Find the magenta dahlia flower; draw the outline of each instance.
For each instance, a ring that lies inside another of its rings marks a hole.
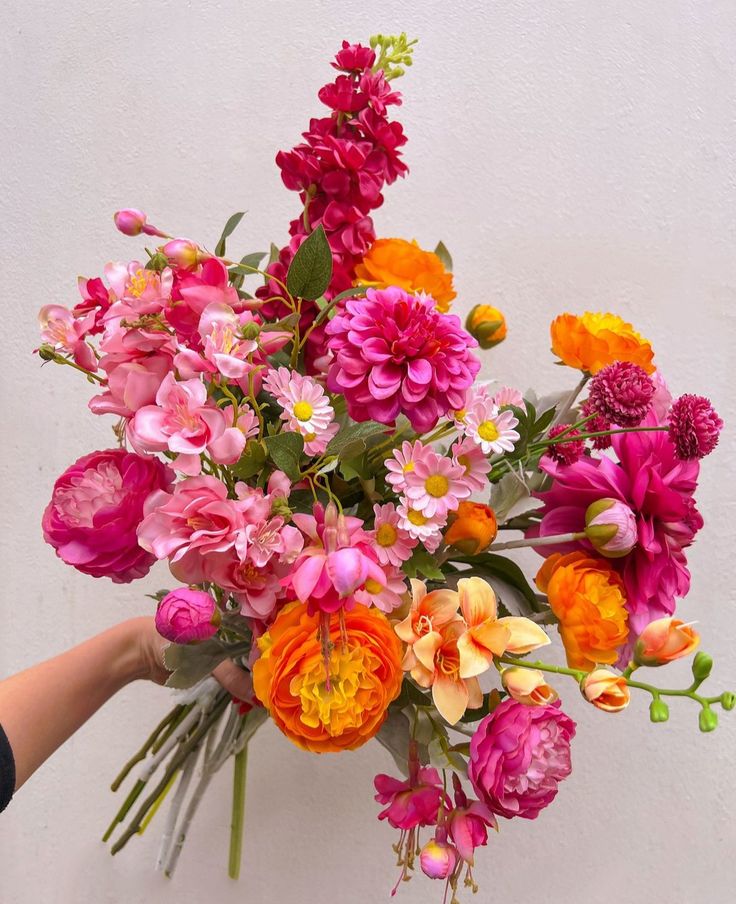
[[[671,438],[676,448],[678,457],[683,460],[700,459],[712,452],[718,443],[720,433],[723,427],[723,422],[707,398],[701,396],[686,394],[677,399],[671,406],[668,417]]]
[[[139,456],[121,448],[94,452],[80,458],[57,479],[42,521],[44,539],[53,547],[64,562],[93,577],[108,577],[117,583],[127,583],[146,574],[155,560],[155,556],[138,545],[137,529],[144,516],[144,504],[153,491],[167,491],[175,478],[173,472],[156,458]]]
[[[633,427],[639,425],[650,409],[656,391],[654,383],[641,366],[630,362],[616,361],[599,371],[592,379],[589,394],[589,399],[592,409],[611,422],[624,427]]]
[[[369,289],[365,298],[348,299],[344,310],[328,324],[329,346],[336,358],[328,373],[327,385],[330,391],[345,395],[350,416],[357,421],[374,420],[391,426],[401,412],[408,417],[414,430],[422,433],[432,429],[443,414],[463,407],[466,391],[472,384],[480,368],[480,362],[469,350],[478,344],[462,327],[457,316],[439,313],[429,296],[412,296],[396,287],[383,290]]]
[[[575,733],[575,722],[561,710],[559,703],[531,707],[508,698],[482,720],[471,740],[468,774],[475,791],[491,812],[509,818],[517,816],[533,820],[556,796],[559,783],[571,773],[570,742]]]

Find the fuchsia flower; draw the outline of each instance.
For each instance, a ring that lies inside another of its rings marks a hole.
[[[469,865],[473,865],[474,859],[474,851],[477,847],[486,845],[488,837],[487,832],[487,827],[498,830],[497,820],[489,808],[478,800],[469,800],[463,790],[459,776],[453,772],[453,780],[455,807],[449,811],[446,817],[446,823],[449,836],[455,846],[460,857]]]
[[[567,424],[560,424],[551,428],[548,433],[548,438],[553,439],[562,435],[569,437],[569,441],[552,443],[548,446],[545,454],[552,460],[560,464],[569,465],[581,458],[585,451],[585,441],[577,438],[581,432]]]
[[[437,770],[432,767],[420,767],[418,760],[410,759],[410,776],[405,782],[384,774],[377,774],[373,782],[376,790],[375,801],[388,806],[378,815],[379,820],[387,820],[392,827],[406,831],[422,826],[434,825],[438,817],[438,811],[444,796],[442,780]]]
[[[455,847],[446,841],[446,829],[439,826],[434,836],[421,849],[419,861],[423,873],[432,879],[447,879],[453,872],[458,861],[458,853]]]
[[[43,538],[53,547],[64,562],[93,577],[110,577],[115,583],[127,583],[146,574],[154,561],[154,556],[139,545],[136,532],[144,516],[144,507],[148,499],[169,490],[174,474],[157,459],[138,456],[121,448],[90,453],[77,460],[55,482],[51,500],[43,515]]]
[[[103,331],[103,319],[113,301],[112,293],[100,278],[87,279],[83,277],[78,277],[78,289],[82,299],[73,309],[72,313],[77,317],[81,317],[93,310],[95,315],[94,325],[89,331],[90,336]]]
[[[190,644],[200,642],[213,636],[217,633],[221,620],[221,616],[214,598],[209,593],[199,590],[183,587],[168,593],[159,603],[155,618],[156,629],[161,636],[175,644]]]
[[[419,542],[400,526],[400,517],[393,502],[382,505],[374,504],[374,529],[370,534],[378,561],[383,566],[399,566],[410,558],[413,550]]]
[[[702,458],[712,452],[718,443],[720,433],[723,427],[723,422],[707,398],[690,394],[686,394],[677,399],[671,406],[668,416],[670,434],[679,458],[686,461]]]
[[[406,414],[416,432],[425,432],[432,429],[443,414],[463,406],[466,391],[471,385],[480,368],[480,362],[469,351],[478,344],[462,328],[457,316],[439,313],[429,296],[412,296],[397,287],[383,290],[369,289],[365,298],[347,300],[344,311],[333,318],[327,326],[328,344],[336,359],[328,373],[327,384],[330,391],[346,395],[349,416],[358,421],[371,419],[392,426],[400,413]]]
[[[46,305],[39,311],[39,321],[41,328],[41,340],[58,351],[62,351],[71,355],[76,363],[87,370],[93,372],[97,370],[97,360],[92,349],[85,341],[86,336],[91,332],[95,324],[95,315],[92,311],[80,318],[76,318],[71,311],[61,305]]]
[[[616,361],[597,372],[591,381],[588,400],[593,409],[609,421],[623,427],[633,427],[639,425],[651,407],[656,387],[645,370],[638,365],[630,362]]]
[[[509,818],[517,816],[533,820],[556,796],[559,783],[571,773],[570,742],[575,734],[575,723],[559,707],[559,703],[531,707],[507,698],[480,722],[470,742],[469,778],[477,794],[493,813]]]
[[[416,462],[415,467],[406,474],[406,485],[404,495],[412,509],[419,511],[427,518],[446,519],[449,512],[457,510],[461,500],[471,495],[471,489],[465,478],[465,468],[451,459],[436,453],[432,450],[427,450],[426,454]]]

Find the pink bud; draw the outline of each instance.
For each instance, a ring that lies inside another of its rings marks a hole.
[[[587,509],[585,518],[586,524],[585,535],[597,551],[608,558],[619,558],[629,554],[638,541],[638,534],[636,520],[633,512],[629,506],[619,500],[612,498],[603,498],[591,504]]]
[[[117,228],[120,232],[128,236],[136,236],[142,233],[153,236],[168,238],[167,234],[161,231],[157,228],[147,223],[147,217],[146,213],[140,210],[132,208],[126,208],[115,212],[114,217],[114,221]]]
[[[161,636],[175,644],[190,644],[200,642],[214,636],[217,632],[221,618],[216,602],[212,596],[206,592],[183,587],[170,592],[160,601],[155,618],[156,629]]]
[[[160,249],[165,256],[177,267],[185,269],[194,269],[203,257],[201,250],[195,243],[188,239],[182,238],[175,238],[164,245]]]
[[[433,837],[423,847],[420,854],[420,866],[425,875],[433,879],[446,879],[453,871],[457,862],[458,856],[454,846],[445,841],[440,841]]]

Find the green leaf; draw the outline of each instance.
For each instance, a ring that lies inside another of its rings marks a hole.
[[[256,474],[261,471],[267,458],[268,450],[265,443],[254,440],[250,440],[246,445],[243,453],[238,461],[232,468],[235,475],[239,478],[244,480]]]
[[[268,265],[275,263],[279,259],[280,251],[279,247],[272,242],[270,246],[269,252],[269,256]]]
[[[261,327],[261,332],[278,331],[292,331],[299,319],[299,314],[295,312],[290,314],[278,321],[265,323]]]
[[[332,299],[332,303],[336,305],[343,300],[347,298],[361,295],[365,295],[367,290],[371,286],[357,286],[347,289],[340,293]]]
[[[304,448],[304,440],[298,433],[288,432],[283,432],[272,436],[266,437],[264,441],[267,447],[269,455],[274,464],[292,480],[297,480],[301,473],[300,461]]]
[[[387,427],[372,420],[358,423],[351,423],[343,426],[328,444],[325,455],[337,455],[342,459],[349,459],[357,457],[366,449],[366,440],[370,437],[379,433],[386,433]]]
[[[164,665],[172,673],[166,681],[166,687],[182,689],[191,687],[209,675],[217,665],[229,658],[234,658],[249,652],[250,643],[227,644],[215,637],[201,643],[189,645],[170,644],[164,648]]]
[[[533,611],[539,611],[539,604],[534,591],[529,584],[522,570],[514,561],[501,555],[490,553],[484,553],[477,556],[469,557],[453,557],[453,561],[465,563],[471,565],[473,570],[487,573],[492,576],[497,576],[521,592]]]
[[[364,453],[360,455],[352,458],[345,458],[340,461],[339,474],[347,481],[359,479],[369,480],[373,475],[368,463],[367,455]]]
[[[415,549],[410,559],[404,563],[403,569],[407,576],[411,578],[417,577],[417,574],[420,573],[430,580],[444,581],[445,577],[443,573],[432,556],[423,546],[419,545]]]
[[[215,248],[215,253],[219,258],[225,254],[226,246],[226,240],[233,232],[237,227],[245,214],[245,211],[233,214],[226,223],[220,238]]]
[[[531,433],[535,438],[545,432],[549,427],[553,420],[557,411],[556,407],[552,407],[541,414],[538,419],[534,422]]]
[[[453,263],[452,258],[447,248],[443,242],[439,241],[433,252],[438,256],[447,271],[452,272],[453,268]]]
[[[292,296],[310,300],[316,299],[328,289],[332,274],[332,253],[323,228],[320,224],[302,243],[294,255],[288,270],[286,280],[287,289]]]

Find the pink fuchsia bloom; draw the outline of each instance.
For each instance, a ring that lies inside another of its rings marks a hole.
[[[368,534],[372,537],[374,551],[378,560],[381,565],[399,566],[410,558],[413,550],[419,542],[400,526],[400,517],[393,502],[382,505],[374,504],[374,530]]]
[[[628,505],[616,499],[604,498],[590,505],[586,511],[585,520],[586,525],[585,530],[587,538],[597,551],[608,558],[619,558],[629,554],[637,542],[638,533],[635,515]]]
[[[369,577],[363,587],[355,591],[354,595],[355,601],[366,606],[373,606],[386,613],[390,613],[404,604],[408,591],[405,577],[400,568],[392,566],[383,566],[385,575],[385,586]]]
[[[289,430],[300,433],[306,441],[311,442],[321,437],[334,421],[335,413],[323,389],[314,379],[283,367],[268,372],[263,382],[264,388],[272,394],[282,409],[281,418],[286,424]]]
[[[258,349],[258,342],[254,339],[243,339],[241,333],[242,315],[237,315],[230,306],[219,302],[214,302],[203,311],[199,322],[198,331],[203,343],[202,355],[192,348],[181,349],[175,358],[174,362],[182,377],[189,379],[201,373],[219,374],[230,380],[241,380],[254,368],[254,364],[248,360]]]
[[[144,505],[150,497],[168,490],[174,478],[173,473],[157,459],[139,456],[121,449],[94,452],[79,459],[57,479],[42,521],[44,538],[64,562],[93,577],[108,577],[116,583],[127,583],[146,574],[155,560],[153,556],[139,545],[136,532],[144,516]]]
[[[650,409],[655,392],[655,386],[645,370],[638,365],[630,362],[616,361],[597,372],[591,381],[588,399],[593,409],[611,422],[624,427],[634,427],[639,425]]]
[[[469,351],[478,344],[462,328],[457,316],[438,313],[432,298],[425,296],[412,296],[397,287],[383,290],[368,289],[365,299],[347,299],[344,311],[333,318],[327,326],[328,345],[335,355],[335,362],[328,371],[327,385],[331,391],[345,395],[350,416],[357,421],[372,419],[392,426],[400,413],[406,414],[417,433],[433,429],[441,415],[463,406],[465,394],[480,369],[480,362]]]
[[[400,448],[394,448],[391,457],[385,460],[384,464],[387,470],[386,480],[398,494],[403,493],[407,486],[407,475],[415,469],[417,462],[428,457],[432,452],[431,448],[418,440],[413,443],[404,440]]]
[[[469,778],[477,795],[493,813],[509,818],[517,816],[533,820],[556,796],[559,784],[571,773],[570,742],[575,734],[575,723],[559,707],[559,702],[545,706],[531,707],[512,700],[505,700],[480,722],[470,742]]]
[[[175,644],[190,644],[200,642],[213,636],[217,633],[221,620],[221,616],[215,600],[210,593],[186,587],[182,587],[168,593],[159,603],[155,618],[156,629],[161,636]]]
[[[551,440],[564,435],[570,439],[566,441],[551,443],[547,448],[545,453],[549,458],[562,465],[569,465],[580,459],[585,451],[585,441],[578,438],[581,432],[567,424],[560,424],[551,428],[547,434]]]
[[[448,513],[457,509],[461,500],[470,496],[471,490],[465,479],[465,469],[462,465],[454,463],[452,459],[438,454],[432,450],[427,450],[426,454],[415,463],[415,467],[406,474],[406,487],[403,493],[412,508],[419,511],[428,518],[446,519]]]
[[[76,318],[71,311],[61,305],[46,305],[39,311],[39,321],[41,328],[41,340],[55,350],[65,352],[73,357],[74,361],[81,367],[92,372],[97,371],[97,360],[90,346],[86,343],[85,338],[95,326],[95,315],[92,311],[82,318]]]
[[[438,827],[435,837],[426,842],[420,851],[419,862],[423,873],[432,879],[447,879],[453,872],[458,861],[458,852],[453,845],[441,837],[446,835],[446,829]]]
[[[450,452],[453,462],[462,467],[464,471],[461,481],[464,482],[470,493],[486,491],[489,485],[487,475],[492,466],[487,456],[474,440],[468,436],[456,442],[451,448]]]
[[[103,319],[113,301],[112,293],[100,278],[87,279],[83,277],[78,277],[78,289],[82,300],[74,307],[72,312],[75,317],[81,317],[93,311],[95,315],[94,326],[88,331],[91,335],[101,332],[103,328]]]
[[[464,421],[464,427],[466,435],[475,441],[486,455],[512,452],[521,435],[514,429],[519,423],[511,410],[500,411],[492,400],[475,402],[467,412]]]
[[[342,608],[350,609],[355,603],[354,591],[364,588],[370,578],[381,587],[386,586],[386,576],[376,559],[361,519],[340,514],[332,503],[325,509],[316,503],[313,515],[295,514],[292,520],[305,537],[305,547],[294,562],[291,573],[283,580],[284,586],[291,589],[299,600],[308,604],[308,612],[332,613]]]
[[[105,266],[104,273],[116,300],[106,316],[106,323],[112,318],[135,320],[143,315],[157,313],[163,310],[170,301],[173,283],[173,272],[167,268],[160,273],[154,270],[147,269],[138,261],[125,262],[111,262]]]
[[[387,820],[392,827],[403,831],[407,831],[423,826],[433,825],[437,822],[439,808],[445,797],[442,780],[437,770],[433,767],[422,767],[419,762],[416,743],[413,739],[410,743],[409,760],[409,777],[403,781],[384,774],[377,774],[374,780],[376,793],[375,800],[386,807],[378,816],[379,820]]]
[[[671,406],[668,416],[669,431],[679,459],[686,461],[702,458],[712,452],[718,443],[720,433],[724,424],[707,398],[690,394],[685,394],[677,399]]]
[[[125,235],[130,236],[136,236],[142,233],[152,236],[167,237],[166,234],[147,222],[147,217],[146,213],[140,210],[131,208],[126,208],[114,212],[114,220],[116,228]]]
[[[693,498],[700,466],[696,461],[683,462],[677,458],[674,447],[667,434],[662,432],[634,432],[615,435],[612,441],[619,463],[607,457],[582,459],[567,467],[542,459],[539,467],[553,478],[551,490],[538,495],[544,504],[538,535],[547,536],[584,530],[586,512],[591,504],[603,498],[620,500],[633,511],[637,526],[637,543],[629,555],[610,561],[624,579],[632,634],[639,632],[650,620],[674,613],[676,597],[685,596],[689,590],[690,579],[685,552],[703,523]],[[592,549],[588,540],[537,549],[545,555]],[[651,412],[644,421],[649,426],[655,419]]]
[[[468,864],[472,866],[474,862],[474,850],[478,847],[487,845],[488,836],[487,828],[498,829],[496,818],[486,805],[477,800],[469,800],[463,790],[460,779],[457,774],[453,773],[454,798],[455,806],[448,812],[446,819],[446,824],[449,836],[455,846],[460,857]]]

